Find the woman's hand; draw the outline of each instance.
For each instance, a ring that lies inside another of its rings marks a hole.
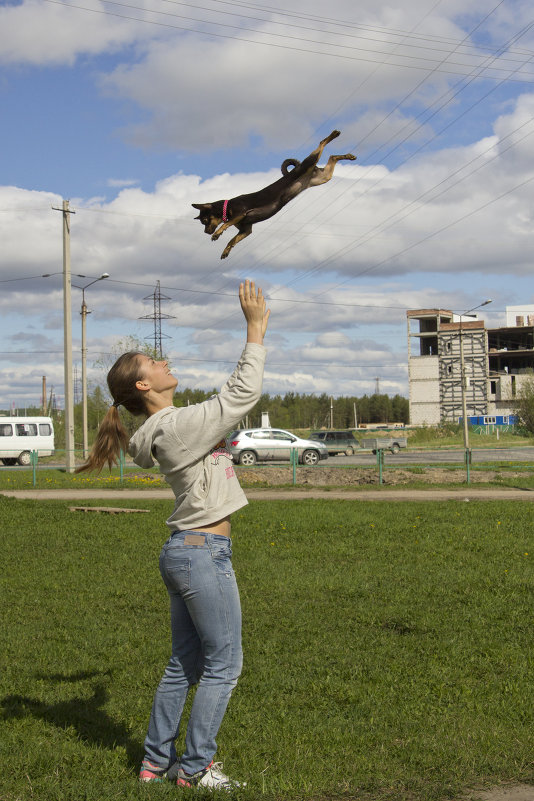
[[[270,310],[266,310],[266,305],[261,288],[256,292],[254,281],[247,280],[239,286],[239,296],[241,307],[247,323],[247,342],[262,344],[267,328]]]

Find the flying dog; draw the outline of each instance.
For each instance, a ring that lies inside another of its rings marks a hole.
[[[219,200],[212,203],[191,204],[201,213],[194,219],[199,219],[204,227],[204,232],[210,235],[215,242],[228,227],[235,226],[239,232],[229,241],[222,253],[221,259],[227,258],[233,247],[252,233],[252,226],[273,216],[291,200],[307,188],[325,183],[331,179],[337,162],[341,160],[356,160],[355,156],[351,154],[331,156],[324,168],[316,166],[325,146],[340,135],[340,131],[334,130],[331,134],[320,142],[318,147],[301,162],[295,159],[286,159],[281,166],[283,177],[272,184],[254,193],[241,195],[227,200]]]

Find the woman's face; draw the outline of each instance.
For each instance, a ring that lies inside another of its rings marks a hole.
[[[156,392],[162,392],[176,387],[178,383],[177,378],[169,370],[167,361],[163,360],[157,361],[145,355],[141,355],[139,360],[140,376],[140,380],[149,385],[149,388]]]

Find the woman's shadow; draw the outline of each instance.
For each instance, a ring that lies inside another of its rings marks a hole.
[[[120,746],[125,748],[129,764],[133,769],[140,763],[143,753],[142,744],[133,740],[126,726],[112,719],[105,711],[105,706],[109,699],[109,692],[106,685],[105,676],[110,676],[111,672],[92,671],[73,674],[36,675],[36,679],[65,683],[72,683],[90,680],[100,677],[99,681],[93,683],[91,696],[85,696],[51,703],[30,697],[12,694],[2,698],[2,720],[19,719],[30,716],[41,719],[62,729],[74,728],[81,740],[99,746],[110,749]]]

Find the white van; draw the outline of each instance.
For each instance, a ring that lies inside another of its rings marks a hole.
[[[54,431],[51,417],[0,417],[0,459],[4,465],[13,465],[17,463],[21,465],[29,465],[31,461],[31,451],[37,451],[39,456],[48,456],[54,453]]]

